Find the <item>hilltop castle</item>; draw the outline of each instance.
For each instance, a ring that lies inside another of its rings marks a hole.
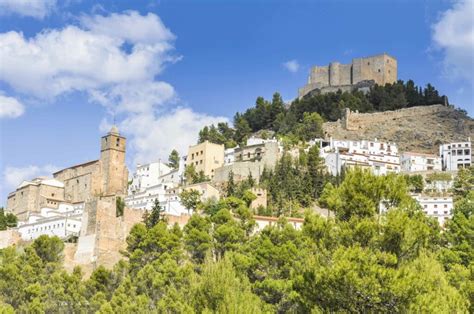
[[[397,81],[397,60],[385,53],[369,57],[361,58],[354,58],[351,64],[342,64],[338,62],[332,62],[328,65],[324,66],[315,66],[311,69],[307,84],[298,90],[298,97],[301,98],[315,90],[321,93],[336,92],[337,90],[348,91],[355,89],[361,89],[368,88],[375,84],[382,85],[389,83],[393,83]]]

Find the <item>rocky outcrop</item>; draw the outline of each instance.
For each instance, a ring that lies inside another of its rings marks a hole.
[[[474,120],[468,116],[462,111],[449,106],[437,105],[431,106],[424,106],[374,113],[360,113],[347,110],[343,118],[335,122],[328,122],[323,125],[324,135],[328,138],[356,140],[369,139],[375,139],[396,142],[401,151],[415,151],[431,153],[438,153],[438,144],[457,141],[466,141],[469,136],[474,141]]]

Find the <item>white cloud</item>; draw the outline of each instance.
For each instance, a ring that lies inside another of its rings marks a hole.
[[[227,118],[198,113],[189,108],[179,107],[175,108],[179,101],[178,96],[172,85],[157,79],[165,66],[180,59],[173,54],[175,36],[162,22],[157,15],[150,13],[144,16],[132,10],[121,14],[82,16],[79,21],[79,25],[70,25],[60,29],[45,30],[28,39],[23,34],[14,31],[0,34],[0,79],[10,85],[18,93],[45,100],[51,100],[58,96],[78,91],[88,94],[90,102],[99,103],[117,118],[120,131],[128,138],[128,151],[132,153],[133,162],[146,163],[160,158],[165,159],[174,148],[183,153],[187,151],[188,146],[196,143],[199,130],[206,125],[228,120]],[[104,132],[109,130],[110,125],[105,118],[100,127]],[[14,177],[15,172],[11,168],[9,177]]]
[[[299,69],[300,66],[297,60],[291,60],[286,62],[282,64],[289,72],[296,73]]]
[[[433,41],[436,46],[444,51],[444,64],[445,74],[449,77],[459,79],[467,79],[474,85],[474,18],[474,0],[463,0],[454,2],[453,7],[442,13],[437,23],[432,26],[433,32]]]
[[[4,81],[19,92],[45,99],[54,97],[68,92],[104,89],[117,84],[127,84],[153,80],[156,75],[160,74],[166,63],[176,61],[176,57],[170,54],[173,47],[172,43],[174,36],[163,24],[157,15],[150,14],[142,16],[132,11],[105,17],[97,15],[90,17],[82,17],[81,27],[69,25],[62,29],[44,30],[31,38],[27,38],[21,33],[13,31],[0,34],[0,80]]]
[[[199,130],[205,126],[211,124],[216,124],[219,122],[229,122],[227,118],[211,116],[206,114],[198,113],[189,108],[178,107],[168,112],[159,115],[141,114],[134,114],[125,119],[120,125],[120,131],[130,135],[132,142],[130,147],[135,153],[134,163],[144,163],[156,160],[160,158],[164,160],[167,158],[172,149],[177,149],[180,154],[186,153],[189,146],[195,144],[197,141]]]
[[[107,90],[101,91],[97,90],[91,91],[91,100],[99,103],[110,109],[112,112],[121,113],[144,113],[153,112],[155,107],[160,107],[177,100],[177,96],[173,87],[169,84],[165,82],[153,81],[146,81],[144,82],[124,84],[119,84]]]
[[[46,176],[51,177],[53,173],[59,169],[58,167],[51,165],[38,166],[34,165],[30,165],[23,167],[6,167],[3,174],[3,181],[8,191],[14,190],[19,184],[25,180],[30,180],[37,177],[42,176]]]
[[[53,9],[55,8],[57,0],[0,0],[0,14],[18,14],[24,16],[30,16],[35,18],[42,19],[46,16],[50,14]]]
[[[93,16],[83,16],[80,23],[93,33],[104,35],[108,37],[116,38],[128,41],[132,43],[154,45],[161,43],[165,49],[169,47],[169,43],[175,39],[175,35],[168,29],[165,26],[157,15],[150,13],[144,16],[135,11],[129,11],[124,14],[112,14],[108,16],[95,15]]]
[[[20,116],[24,113],[24,105],[16,99],[12,97],[10,97],[4,96],[0,94],[0,118],[16,118]]]

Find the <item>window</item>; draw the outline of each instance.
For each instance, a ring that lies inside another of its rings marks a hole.
[[[191,156],[191,159],[194,159],[194,152]]]
[[[203,155],[203,151],[201,149],[201,155]]]
[[[204,163],[203,162],[203,160],[200,160],[200,164]]]
[[[378,69],[379,74],[381,71],[381,69]]]
[[[370,65],[370,62],[367,62],[367,65]]]
[[[437,208],[437,204],[436,205],[435,203],[434,208]]]
[[[447,208],[448,207],[447,204],[444,204],[444,208]]]

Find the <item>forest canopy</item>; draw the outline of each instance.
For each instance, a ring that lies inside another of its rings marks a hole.
[[[461,171],[461,177],[456,179],[456,201],[453,216],[442,233],[436,219],[427,217],[409,196],[405,177],[396,175],[375,177],[367,171],[348,172],[339,185],[328,185],[321,191],[321,198],[336,214],[335,218],[326,219],[310,211],[306,212],[302,229],[296,229],[282,216],[277,223],[255,234],[255,221],[246,196],[233,189],[233,195],[220,200],[196,204],[199,214],[194,214],[183,228],[168,225],[161,219],[147,219],[145,223],[135,225],[128,236],[124,259],[111,270],[99,267],[85,281],[79,268],[68,274],[62,267],[63,243],[58,238],[42,236],[24,248],[10,247],[0,251],[0,312],[12,314],[14,310],[25,313],[57,312],[140,313],[276,313],[368,312],[397,313],[417,312],[456,313],[474,312],[473,302],[474,212],[473,170]],[[390,210],[380,216],[376,204],[382,200]]]

